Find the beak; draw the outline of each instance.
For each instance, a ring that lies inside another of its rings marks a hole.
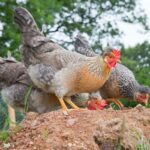
[[[119,59],[116,61],[119,63],[121,63],[121,60]]]

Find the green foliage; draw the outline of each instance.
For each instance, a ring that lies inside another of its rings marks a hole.
[[[41,28],[43,24],[53,24],[54,18],[54,13],[56,13],[62,6],[62,2],[51,0],[45,0],[44,2],[38,1],[29,1],[27,0],[26,3],[17,3],[16,0],[1,0],[0,5],[0,22],[2,22],[4,26],[3,27],[2,35],[0,38],[0,56],[4,56],[6,55],[8,50],[12,52],[12,55],[19,59],[20,57],[19,49],[20,41],[20,34],[16,27],[16,26],[13,21],[13,11],[16,7],[21,6],[25,7],[26,8],[31,12],[40,28]]]
[[[62,9],[60,13],[58,13],[58,17],[55,20],[56,24],[55,25],[55,30],[49,29],[48,28],[47,34],[48,32],[61,30],[59,31],[65,32],[70,38],[74,37],[77,32],[83,33],[85,34],[86,33],[89,37],[90,41],[92,41],[93,47],[95,49],[100,49],[102,45],[100,44],[102,43],[104,38],[109,37],[114,39],[116,38],[118,39],[114,42],[119,42],[118,36],[119,36],[121,32],[119,28],[118,29],[117,21],[120,21],[134,23],[138,23],[142,25],[145,29],[148,29],[147,23],[147,19],[146,15],[141,13],[141,12],[145,12],[143,10],[136,8],[136,0],[131,0],[127,1],[121,0],[107,0],[109,1],[101,0],[76,0],[69,4],[64,3],[64,7],[62,7]],[[65,46],[67,47],[68,44],[65,40]],[[137,16],[137,12],[138,10],[138,14]]]
[[[147,143],[144,142],[146,141],[140,141],[142,142],[138,144],[136,149],[139,150],[149,150],[149,145],[148,147]]]
[[[14,57],[20,58],[19,48],[20,40],[20,34],[17,29],[13,21],[13,11],[17,6],[22,6],[28,9],[31,13],[35,19],[39,27],[42,28],[42,25],[46,25],[43,31],[47,34],[58,31],[64,32],[66,34],[71,38],[79,31],[88,35],[89,35],[90,39],[93,43],[94,48],[98,49],[101,48],[101,43],[103,38],[108,37],[118,37],[120,31],[117,25],[117,21],[120,21],[134,23],[139,23],[146,29],[148,28],[147,23],[147,18],[143,11],[143,10],[136,8],[136,0],[130,0],[126,1],[122,0],[107,0],[109,1],[101,0],[70,0],[72,1],[64,0],[44,0],[42,3],[40,0],[32,1],[28,0],[24,0],[24,2],[17,3],[16,0],[1,0],[0,5],[0,20],[3,24],[2,36],[0,38],[0,56],[5,56],[9,49]],[[66,46],[69,44],[66,41],[62,43]]]
[[[122,57],[123,55],[122,59],[122,62],[131,69],[134,73],[138,81],[142,84],[144,84],[150,86],[150,45],[147,41],[142,44],[138,44],[134,47],[126,49],[127,50],[123,50]]]

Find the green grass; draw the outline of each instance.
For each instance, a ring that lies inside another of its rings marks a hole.
[[[136,150],[150,150],[150,141],[149,140],[145,138],[144,134],[141,132],[140,133],[134,129],[132,129],[132,135],[130,136],[132,136],[136,139],[138,143],[134,145],[137,145],[135,146]]]
[[[8,131],[0,131],[0,141],[5,142],[8,140],[9,136],[9,135]]]
[[[137,134],[138,143],[136,147],[137,150],[149,150],[150,148],[150,144],[149,140],[145,139],[144,135],[141,135]]]
[[[0,130],[2,130],[6,129],[4,130],[8,129],[9,121],[7,109],[7,105],[6,104],[2,99],[0,96]]]
[[[138,103],[134,101],[130,101],[126,99],[120,99],[120,102],[126,107],[132,107],[133,108],[137,106],[138,104]],[[120,108],[113,103],[111,103],[112,108],[116,110],[120,110],[118,109]],[[150,108],[150,100],[147,106],[144,107],[149,108]]]
[[[42,136],[43,140],[46,140],[47,139],[49,134],[49,130],[48,129],[44,129],[42,132]]]
[[[24,112],[27,112],[28,110],[29,104],[28,103],[28,99],[31,93],[32,89],[32,84],[28,89],[24,97],[24,104],[25,108],[24,106]]]

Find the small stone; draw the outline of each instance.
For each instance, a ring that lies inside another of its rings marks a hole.
[[[67,122],[67,126],[73,126],[77,121],[77,119],[73,118],[72,119],[68,119]]]
[[[32,145],[33,145],[33,142],[31,140],[29,144]]]
[[[72,143],[68,143],[68,146],[71,147],[72,147]]]
[[[4,148],[6,149],[10,148],[11,144],[9,143],[4,143]]]
[[[144,106],[143,106],[140,104],[139,104],[134,108],[141,112],[142,111],[144,110]]]
[[[37,121],[36,120],[32,122],[31,125],[33,127],[35,127],[37,125]]]

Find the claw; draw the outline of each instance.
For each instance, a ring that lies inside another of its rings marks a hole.
[[[67,116],[68,116],[68,111],[64,110],[62,110],[63,114]]]

